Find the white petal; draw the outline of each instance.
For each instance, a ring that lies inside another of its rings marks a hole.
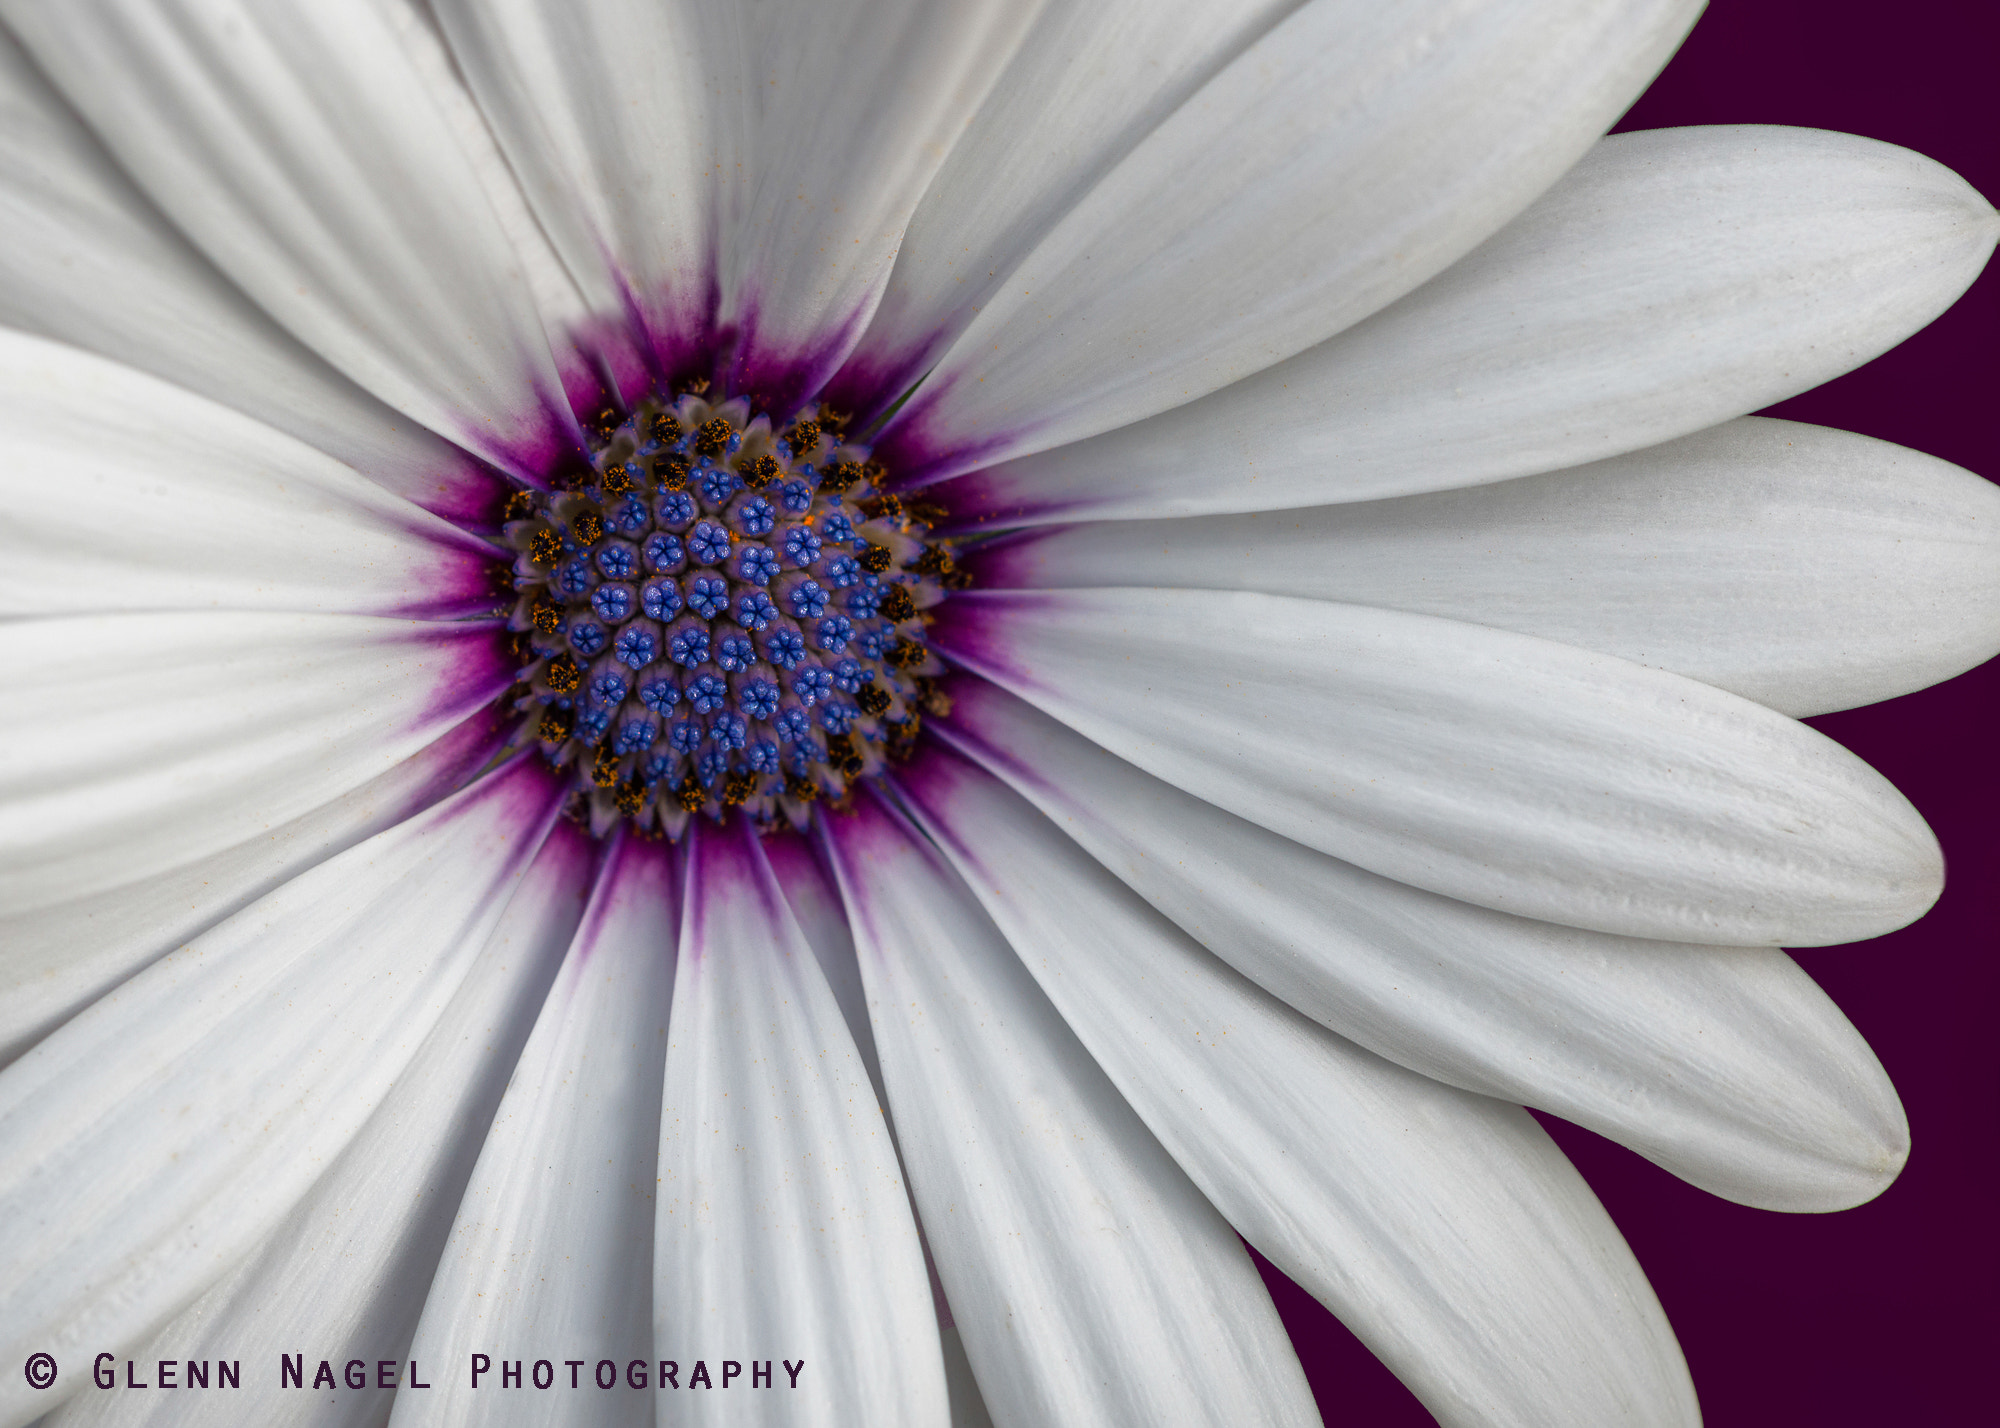
[[[672,855],[665,846],[625,839],[610,853],[584,918],[486,1138],[433,1283],[409,1357],[441,1366],[432,1391],[398,1394],[394,1424],[472,1424],[491,1420],[502,1371],[496,1366],[480,1391],[470,1383],[474,1352],[510,1357],[586,1356],[589,1374],[608,1357],[620,1372],[613,1393],[580,1379],[591,1392],[505,1403],[509,1422],[593,1425],[650,1424],[653,1399],[621,1378],[634,1359],[650,1369],[653,1223],[662,1077],[674,977],[677,903]]]
[[[1876,702],[1950,678],[2000,652],[2000,490],[1948,462],[1855,434],[1783,421],[1746,417],[1684,439],[1582,467],[1485,486],[1391,500],[1199,519],[1088,523],[1034,533],[977,560],[980,585],[1007,588],[1155,586],[1250,590],[1414,611],[1519,631],[1675,671],[1799,717]]]
[[[593,310],[551,243],[484,114],[468,88],[457,57],[452,53],[433,6],[400,2],[388,4],[383,14],[470,168],[519,267],[526,291],[552,344],[558,367],[578,356],[567,340],[593,321]]]
[[[712,280],[707,114],[693,24],[682,7],[639,0],[597,0],[584,6],[557,0],[504,0],[494,5],[445,0],[435,7],[458,63],[544,227],[596,312],[626,314],[646,330],[663,368],[671,372],[686,363],[690,341],[706,327]]]
[[[488,719],[477,715],[381,775],[322,806],[235,847],[142,881],[51,907],[0,917],[0,1066],[9,1060],[128,975],[320,862],[411,817],[460,788],[499,752],[505,735]]]
[[[1341,1317],[1446,1426],[1697,1422],[1693,1391],[1670,1330],[1636,1262],[1590,1190],[1525,1111],[1455,1090],[1391,1064],[1324,1031],[1217,961],[1078,851],[1030,805],[956,757],[941,753],[908,782],[918,813],[1070,1026],[1163,1145],[1244,1237]]]
[[[163,381],[63,345],[0,328],[0,615],[62,615],[145,610],[272,610],[440,617],[481,613],[493,607],[494,548],[377,485],[297,439]]]
[[[289,1213],[380,1104],[462,984],[559,808],[558,788],[533,758],[526,758],[456,798],[315,868],[126,983],[0,1073],[0,1139],[36,1152],[0,1163],[0,1257],[11,1269],[0,1302],[9,1359],[43,1350],[68,1363],[134,1346],[216,1281]],[[19,1424],[42,1410],[21,1380],[0,1379],[0,1422]]]
[[[0,692],[0,742],[11,755],[0,781],[0,903],[20,913],[142,879],[233,846],[312,810],[394,766],[504,690],[514,670],[491,625],[423,623],[356,616],[215,613],[113,615],[0,623],[0,662],[13,673]]]
[[[631,293],[604,293],[602,283],[593,283],[593,297],[587,299],[550,238],[545,222],[568,229],[566,216],[538,214],[467,82],[459,57],[452,52],[434,7],[395,0],[385,12],[398,40],[468,164],[517,263],[525,291],[539,317],[571,412],[597,412],[618,402],[628,407],[656,387],[658,363],[636,336],[629,320]]]
[[[453,1214],[511,1074],[582,910],[595,845],[560,824],[540,853],[438,1024],[375,1114],[284,1222],[251,1256],[129,1356],[143,1367],[168,1359],[235,1363],[241,1384],[227,1395],[235,1417],[271,1428],[379,1425],[386,1416],[396,1389],[380,1386],[382,1364],[389,1363],[392,1386],[408,1371],[413,1382],[441,1389],[464,1365],[411,1357],[410,1344]],[[78,1393],[48,1428],[196,1425],[215,1421],[216,1400],[204,1393],[136,1393]],[[303,1362],[302,1379],[309,1384],[320,1358],[329,1356],[344,1390],[330,1395],[284,1386],[280,1356]],[[368,1389],[345,1392],[345,1361],[362,1360]]]
[[[1823,735],[1752,703],[1684,678],[1544,640],[1428,616],[1250,593],[1120,589],[1025,593],[969,591],[945,605],[933,644],[1153,775],[1283,835],[1388,877],[1502,911],[1618,934],[1726,945],[1819,945],[1879,935],[1920,916],[1941,890],[1942,854],[1918,814],[1886,780]]]
[[[352,465],[377,482],[442,515],[484,516],[501,493],[500,484],[453,445],[395,413],[343,377],[263,312],[180,236],[124,174],[4,30],[0,30],[0,228],[9,238],[0,252],[0,323],[51,337],[119,360],[252,415]]]
[[[697,824],[692,837],[661,1125],[654,1293],[655,1357],[680,1364],[679,1389],[662,1386],[657,1402],[662,1421],[759,1424],[936,1424],[947,1417],[946,1389],[932,1302],[915,1226],[888,1130],[840,1012],[745,820],[724,831]],[[711,1365],[738,1354],[802,1364],[795,1389],[756,1398],[686,1388],[696,1360]]]
[[[1263,1283],[1228,1225],[1171,1160],[1065,1025],[948,864],[913,831],[870,799],[851,816],[823,824],[854,925],[907,1172],[933,1255],[986,1405],[998,1424],[1319,1424],[1309,1390]]]
[[[866,994],[842,896],[802,837],[783,832],[764,839],[764,852],[793,917],[815,957],[845,1021],[878,1099],[886,1105],[881,1070],[873,1039]]]
[[[1700,7],[1691,0],[1432,0],[1386,7],[1376,0],[1317,0],[1274,27],[1155,130],[1050,231],[937,364],[920,395],[900,412],[895,462],[904,472],[941,475],[1081,439],[1193,400],[1314,345],[1408,292],[1503,226],[1583,155],[1672,53]]]
[[[1042,0],[795,0],[749,7],[732,0],[690,0],[699,22],[720,152],[713,159],[719,227],[720,324],[735,335],[734,386],[761,393],[775,411],[818,387],[853,347],[879,298],[904,228],[928,182],[1017,47]]]
[[[2000,235],[2000,216],[1966,181],[1925,157],[1878,141],[1805,129],[1717,126],[1612,135],[1509,227],[1403,301],[1298,358],[1159,419],[972,477],[951,495],[961,510],[1021,512],[1021,519],[1173,515],[1282,508],[1458,488],[1579,464],[1675,438],[1809,389],[1884,352],[1943,312],[1977,276]]]
[[[214,263],[285,327],[364,388],[408,416],[500,465],[533,477],[574,440],[574,428],[522,273],[464,155],[380,3],[275,8],[237,0],[165,8],[139,0],[82,0],[57,12],[9,0],[0,11],[59,88],[148,195]]]
[[[924,195],[905,234],[880,305],[834,391],[849,403],[892,400],[911,385],[987,301],[1021,259],[1119,160],[1215,73],[1299,4],[1298,0],[1060,0],[1047,6]]]
[[[1305,848],[1156,780],[981,680],[952,684],[953,715],[929,727],[1034,803],[1093,856],[1187,932],[1253,981],[1334,1031],[1398,1063],[1464,1089],[1545,1109],[1619,1141],[1706,1190],[1768,1209],[1823,1211],[1847,1207],[1881,1193],[1908,1155],[1908,1125],[1882,1066],[1834,1003],[1781,951],[1634,940],[1510,916],[1414,889]]]

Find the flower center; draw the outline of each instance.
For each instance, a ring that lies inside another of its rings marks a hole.
[[[883,490],[884,472],[832,414],[810,408],[780,433],[743,398],[713,400],[702,383],[667,400],[647,399],[626,415],[606,410],[593,427],[591,464],[551,492],[523,491],[510,498],[503,540],[517,554],[505,573],[517,595],[511,619],[523,665],[510,701],[522,719],[520,740],[536,739],[552,763],[571,770],[595,834],[622,820],[676,837],[697,811],[717,818],[737,806],[762,823],[781,816],[801,827],[813,800],[845,798],[852,782],[910,754],[940,666],[924,645],[925,613],[962,580],[947,546],[927,539],[932,511]]]

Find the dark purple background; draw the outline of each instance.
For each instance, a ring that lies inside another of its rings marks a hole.
[[[1899,1088],[1912,1127],[1913,1151],[1905,1174],[1876,1202],[1835,1216],[1793,1216],[1750,1210],[1701,1193],[1608,1141],[1544,1117],[1626,1234],[1679,1333],[1710,1428],[1996,1422],[1991,1367],[2000,1360],[2000,1235],[1993,1215],[2000,1182],[2000,1074],[1995,1032],[2000,926],[2000,660],[1939,687],[1881,705],[1811,721],[1890,777],[1927,817],[1947,853],[1949,886],[1937,908],[1916,926],[1865,945],[1805,952],[1800,959],[1867,1037]],[[1991,199],[2000,199],[2000,15],[1992,0],[1908,0],[1892,5],[1825,0],[1721,0],[1619,129],[1714,123],[1776,123],[1842,130],[1907,146],[1951,166]],[[1844,428],[1916,447],[2000,481],[2000,262],[1948,314],[1892,352],[1769,413]],[[1263,1265],[1329,1424],[1428,1425],[1432,1419],[1315,1301]]]

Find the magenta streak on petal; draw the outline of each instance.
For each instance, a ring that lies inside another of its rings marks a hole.
[[[621,825],[604,848],[593,878],[586,908],[573,936],[564,969],[566,973],[588,960],[596,950],[614,916],[613,906],[617,898],[618,877],[626,852],[635,842]]]
[[[763,841],[763,852],[781,888],[811,887],[816,893],[837,905],[839,899],[827,867],[823,865],[815,845],[804,835],[794,831],[781,823],[776,831],[766,835]]]
[[[408,765],[424,770],[420,780],[404,797],[405,817],[444,799],[459,790],[502,751],[512,732],[508,724],[483,707],[409,758]]]
[[[474,536],[457,531],[447,535],[431,530],[410,530],[412,538],[425,542],[431,550],[428,568],[417,577],[411,598],[383,613],[425,620],[453,620],[489,615],[508,598],[496,593],[492,577],[496,562],[504,557],[501,551]]]
[[[670,845],[637,838],[621,830],[608,848],[598,868],[588,907],[574,937],[572,956],[579,967],[594,955],[606,936],[628,936],[633,905],[642,903],[677,911],[679,871]],[[672,919],[676,933],[655,950],[657,957],[673,959],[678,939],[678,917]]]
[[[581,902],[586,900],[592,883],[592,869],[602,853],[603,845],[582,826],[574,822],[559,819],[552,828],[537,858],[544,860],[557,860],[560,866],[553,869],[561,888],[573,890],[571,894]]]
[[[607,375],[621,405],[627,409],[654,391],[659,382],[645,344],[628,326],[610,321],[593,322],[591,330],[580,338],[593,350],[600,370]]]
[[[593,359],[597,343],[590,337],[580,335],[572,338],[572,345],[564,345],[553,354],[566,399],[573,413],[581,419],[586,419],[607,404],[611,394],[607,389],[605,375]]]
[[[740,302],[738,319],[720,336],[731,348],[724,370],[724,386],[732,393],[749,393],[756,408],[769,413],[780,426],[820,391],[858,341],[873,307],[873,299],[806,345],[776,344],[763,340],[759,332],[759,309],[754,299]]]
[[[496,827],[507,829],[508,859],[517,875],[532,860],[556,822],[569,784],[533,750],[524,750],[462,791],[436,805],[432,811],[440,826],[463,817],[493,818]]]
[[[958,565],[969,574],[975,587],[990,589],[1041,588],[1042,582],[1036,577],[1043,559],[1037,552],[1051,533],[1046,530],[1012,532],[984,542],[959,546],[957,552]]]
[[[567,401],[577,421],[588,424],[607,404],[628,411],[639,401],[661,388],[663,375],[655,360],[654,343],[636,307],[636,300],[627,295],[626,316],[594,316],[567,333],[568,341],[554,344]]]
[[[939,816],[938,810],[949,808],[969,786],[996,783],[992,776],[954,750],[933,746],[927,759],[904,770],[892,780],[909,810],[928,837],[951,854],[960,867],[982,877],[987,875],[987,865],[957,833],[951,820]]]
[[[1050,524],[1087,518],[1093,505],[1090,494],[1082,491],[1073,499],[1063,500],[1041,492],[1024,493],[1008,476],[1008,465],[1000,464],[946,479],[929,486],[926,493],[954,514],[937,526],[941,534],[970,535],[984,528]]]
[[[607,250],[599,254],[619,293],[619,314],[591,317],[568,334],[568,344],[557,343],[564,388],[574,416],[586,423],[609,402],[628,411],[648,395],[670,392],[698,376],[716,377],[711,353],[717,349],[711,317],[716,301],[716,282],[712,275],[701,281],[702,295],[692,299],[672,292],[644,295],[624,278],[615,256]]]
[[[405,642],[427,652],[418,665],[434,678],[432,697],[416,713],[413,722],[421,728],[457,723],[495,700],[512,684],[519,666],[508,647],[508,633],[503,621],[492,620],[454,624],[418,624],[404,637]]]
[[[1061,598],[1055,595],[974,589],[960,593],[934,608],[927,643],[954,663],[1015,691],[1041,687],[1031,668],[1024,664],[1006,634],[1011,620],[1032,624],[1040,612],[1064,608]]]
[[[933,377],[890,419],[874,439],[874,453],[894,473],[891,484],[898,489],[916,489],[989,465],[1002,456],[1018,452],[1027,428],[984,433],[975,441],[948,430],[938,418],[938,407],[958,379]]]
[[[525,484],[546,488],[550,474],[586,457],[587,444],[566,393],[541,392],[535,413],[522,419],[517,434],[503,437],[496,433],[482,433],[481,448],[493,452],[508,475]]]
[[[869,902],[868,864],[880,858],[906,855],[912,840],[921,851],[925,845],[900,812],[892,807],[876,785],[868,784],[864,796],[855,799],[851,811],[831,817],[816,809],[813,824],[815,848],[831,869],[851,921],[870,934],[855,939],[857,956],[868,959],[884,940],[874,930],[873,912]]]
[[[792,921],[790,911],[762,851],[756,828],[742,816],[733,816],[721,827],[699,816],[691,821],[686,845],[681,948],[681,966],[684,972],[699,964],[712,937],[711,919],[717,906],[733,902],[739,917],[744,906],[753,905],[777,935]],[[800,936],[795,927],[790,930],[794,939]]]
[[[1031,719],[1054,722],[992,682],[965,674],[955,674],[940,682],[940,691],[953,702],[951,714],[927,727],[945,746],[1008,782],[1048,788],[1047,780],[1039,775],[1032,760],[1011,746],[1008,734],[996,739],[996,722],[1004,729],[1011,722],[1017,724],[1010,738],[1019,739],[1018,716],[1023,709],[1032,711]],[[1010,713],[1017,717],[1013,722],[1006,718]]]
[[[476,528],[496,525],[498,511],[514,487],[502,476],[470,453],[460,449],[450,467],[437,473],[434,485],[425,490],[406,493],[413,503],[464,528]]]
[[[677,388],[696,376],[718,377],[711,355],[718,349],[715,316],[720,300],[719,280],[711,265],[692,286],[700,290],[692,296],[672,292],[646,296],[627,283],[622,274],[616,276],[629,330],[637,334],[655,381],[664,389]],[[618,274],[616,260],[606,254],[607,269]]]
[[[865,345],[851,354],[823,387],[820,397],[837,409],[851,413],[854,419],[852,430],[866,433],[888,410],[892,403],[920,379],[926,369],[927,351],[918,347],[886,356],[867,352]]]

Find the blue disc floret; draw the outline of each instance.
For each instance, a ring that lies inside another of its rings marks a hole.
[[[810,408],[779,431],[744,398],[719,398],[698,387],[601,416],[592,426],[591,462],[553,490],[523,490],[511,499],[505,529],[520,675],[511,704],[527,740],[573,779],[578,809],[600,835],[622,822],[675,837],[696,813],[718,818],[737,807],[758,822],[802,825],[814,800],[843,800],[854,782],[909,754],[941,668],[924,644],[927,613],[960,582],[949,548],[929,536],[929,511],[886,490],[886,473],[831,415]]]

